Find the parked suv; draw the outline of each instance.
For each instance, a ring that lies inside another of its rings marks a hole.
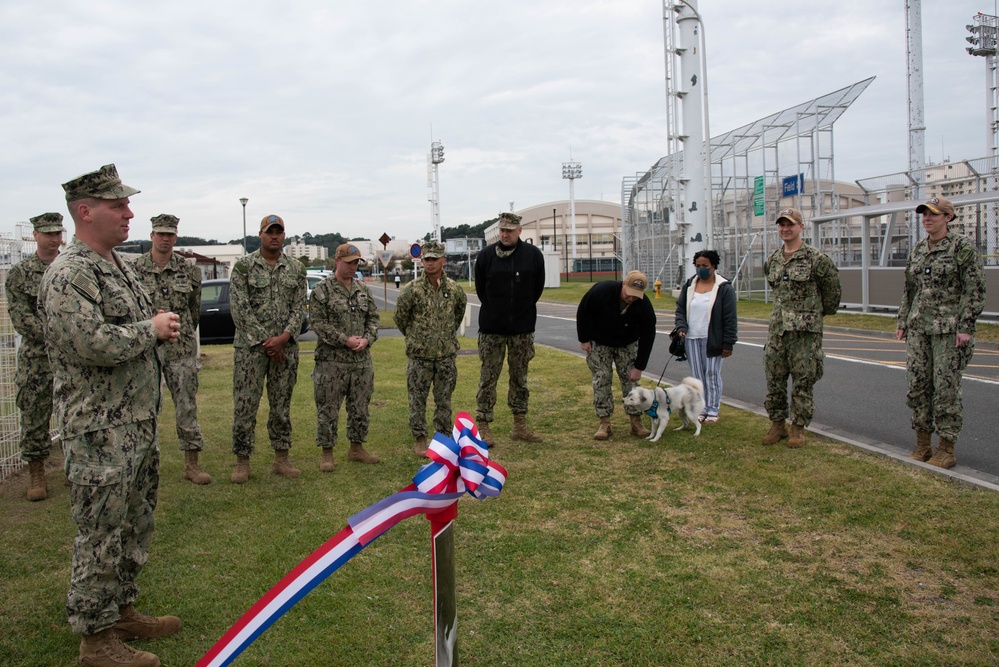
[[[232,344],[235,334],[235,326],[232,318],[230,300],[230,279],[210,279],[202,282],[199,334],[201,344],[219,343]],[[306,317],[303,323],[301,333],[308,331],[309,325],[308,314],[306,310]]]

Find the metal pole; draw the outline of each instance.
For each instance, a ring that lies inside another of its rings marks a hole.
[[[244,197],[239,200],[242,206],[243,212],[243,237],[242,242],[244,257],[247,253],[247,249],[246,240],[247,235],[246,230],[246,205],[249,199]]]
[[[457,615],[454,537],[454,521],[457,515],[456,502],[451,507],[439,513],[426,515],[431,522],[432,550],[432,563],[434,594],[435,667],[458,667]]]
[[[592,231],[588,235],[588,242],[589,258],[588,256],[589,264],[589,274],[590,282],[593,283],[593,267],[592,244]]]
[[[909,120],[909,168],[916,182],[916,190],[911,198],[918,201],[923,199],[923,186],[925,182],[925,136],[922,41],[921,34],[921,0],[906,0],[906,36],[908,65],[907,69]]]

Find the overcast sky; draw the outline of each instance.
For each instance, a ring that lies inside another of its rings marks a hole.
[[[583,177],[575,182],[576,198],[620,202],[621,178],[643,172],[666,152],[662,3],[657,0],[383,0],[378,2],[214,0],[149,3],[102,0],[4,0],[0,7],[0,195],[0,233],[44,211],[66,212],[60,183],[114,161],[125,183],[143,191],[133,197],[132,238],[149,238],[149,218],[163,212],[179,216],[181,234],[225,241],[242,236],[241,197],[248,197],[247,228],[252,235],[264,214],[283,215],[289,236],[304,231],[376,238],[383,233],[415,241],[432,229],[427,181],[427,157],[432,139],[444,142],[446,160],[440,167],[441,225],[475,224],[508,210],[569,198],[560,165],[571,157],[582,162]],[[908,164],[904,0],[699,0],[706,31],[712,136],[866,78],[878,77],[835,126],[836,177],[847,180],[903,171]],[[985,155],[985,59],[965,53],[966,26],[976,12],[995,13],[995,2],[924,0],[922,5],[928,160],[976,158]]]

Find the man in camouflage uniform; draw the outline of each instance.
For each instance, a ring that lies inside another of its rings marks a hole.
[[[909,457],[943,468],[956,466],[954,447],[963,423],[962,401],[960,384],[963,372],[973,355],[976,321],[985,304],[985,278],[981,257],[972,241],[949,230],[948,223],[956,217],[952,203],[945,198],[933,198],[916,208],[928,236],[915,245],[907,260],[904,291],[899,309],[896,337],[907,342],[907,404],[912,410],[911,426],[916,432],[916,447]],[[934,427],[939,437],[937,451],[932,452],[931,437]]]
[[[505,355],[509,364],[508,404],[514,416],[514,427],[510,434],[512,439],[539,443],[543,439],[528,428],[526,422],[530,392],[527,383],[528,365],[534,354],[534,336],[537,314],[536,304],[543,292],[545,281],[544,257],[539,249],[520,240],[522,229],[519,216],[510,212],[502,212],[498,220],[499,241],[486,247],[477,256],[475,267],[475,290],[480,302],[478,347],[481,366],[477,402],[477,425],[481,438],[491,446],[495,444],[489,425],[494,419],[493,409],[497,399],[496,389]]]
[[[200,468],[198,459],[204,443],[197,417],[198,368],[196,331],[199,323],[201,298],[200,292],[201,278],[199,268],[172,251],[177,239],[178,218],[167,213],[152,217],[151,250],[136,259],[134,266],[152,300],[154,309],[177,313],[180,319],[181,327],[178,343],[165,349],[163,368],[164,379],[175,405],[176,427],[180,450],[184,452],[185,463],[184,478],[198,485],[210,484],[213,478]]]
[[[290,409],[299,361],[298,339],[304,321],[306,304],[306,269],[300,261],[283,253],[285,230],[283,219],[275,214],[262,218],[259,233],[261,248],[236,262],[231,275],[230,291],[231,311],[235,326],[233,387],[234,413],[232,432],[232,450],[238,459],[230,480],[240,485],[248,480],[255,437],[256,417],[265,382],[269,403],[268,434],[275,456],[271,472],[289,478],[297,478],[301,473],[289,460],[292,431]]]
[[[47,486],[45,478],[45,463],[50,454],[51,442],[49,431],[52,409],[52,376],[45,348],[43,324],[37,308],[37,296],[43,273],[59,253],[64,230],[60,213],[45,213],[31,219],[36,246],[36,252],[19,262],[9,271],[5,284],[9,314],[14,328],[22,337],[17,352],[17,367],[15,381],[17,389],[16,404],[20,412],[21,437],[20,442],[20,457],[29,464],[28,501],[37,501],[47,499]]]
[[[432,385],[435,406],[433,424],[435,431],[450,435],[453,426],[451,399],[457,380],[456,354],[459,349],[457,333],[463,319],[467,301],[465,293],[456,282],[443,273],[446,261],[444,244],[431,241],[422,245],[421,255],[424,271],[423,275],[405,286],[399,294],[394,317],[397,327],[406,338],[407,368],[407,383],[409,402],[409,426],[415,439],[414,452],[423,457],[429,445],[426,418],[426,407],[428,395]]]
[[[176,616],[148,617],[132,607],[139,592],[137,579],[150,551],[158,493],[159,463],[156,418],[160,405],[159,342],[176,342],[181,324],[176,313],[156,312],[135,271],[113,249],[127,239],[130,219],[129,196],[139,192],[122,183],[113,164],[62,184],[75,227],[75,239],[45,272],[39,291],[45,330],[45,340],[53,372],[56,422],[61,435],[70,490],[71,513],[77,528],[72,561],[71,584],[66,603],[70,627],[81,636],[80,663],[95,666],[155,667],[161,664],[155,655],[129,648],[122,640],[162,637],[178,631],[181,624]]]
[[[367,285],[355,278],[357,264],[364,261],[356,244],[345,243],[338,247],[334,255],[335,267],[333,275],[326,278],[311,291],[310,302],[311,325],[318,338],[315,354],[314,383],[314,396],[317,412],[317,444],[322,450],[320,469],[324,472],[334,471],[333,449],[338,439],[338,419],[340,408],[346,398],[347,422],[346,434],[350,444],[346,459],[367,464],[379,463],[380,459],[366,451],[362,444],[366,441],[370,421],[369,404],[373,391],[374,373],[370,347],[378,338],[379,316],[375,302]]]
[[[787,447],[796,448],[805,444],[805,428],[810,422],[814,411],[813,386],[822,377],[824,354],[822,350],[823,316],[835,314],[838,309],[841,291],[837,268],[828,256],[803,242],[801,236],[804,226],[802,214],[796,209],[788,208],[780,211],[776,221],[783,244],[764,262],[764,273],[772,291],[774,299],[764,357],[767,386],[765,406],[772,424],[763,441],[763,445],[772,445],[787,437]],[[790,434],[785,424],[788,414],[788,377],[792,380]]]
[[[647,277],[639,271],[630,271],[623,281],[604,281],[595,285],[584,295],[579,304],[576,318],[577,336],[591,372],[594,395],[594,408],[600,423],[593,439],[600,441],[607,440],[612,436],[611,421],[615,405],[612,382],[616,366],[624,397],[637,385],[647,365],[655,340],[656,315],[650,300],[645,294],[648,283]],[[650,435],[650,431],[642,425],[640,409],[625,407],[630,421],[632,436],[643,437]]]

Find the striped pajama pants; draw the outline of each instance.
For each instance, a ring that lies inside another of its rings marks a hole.
[[[705,392],[705,415],[718,416],[723,386],[721,372],[723,359],[721,355],[709,358],[706,351],[707,338],[692,339],[688,337],[685,343],[688,360],[691,370],[691,374],[703,383]]]

